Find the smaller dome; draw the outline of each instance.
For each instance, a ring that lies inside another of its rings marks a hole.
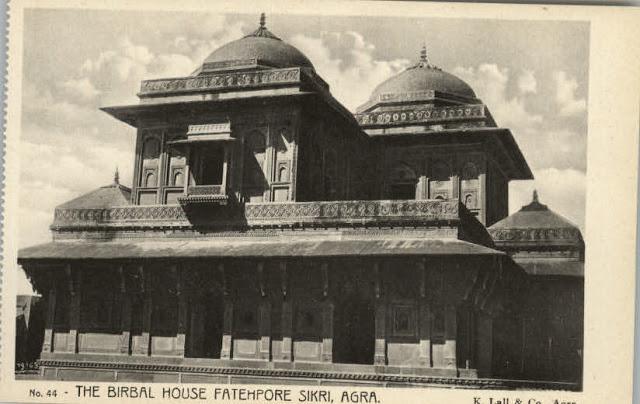
[[[565,218],[551,210],[545,205],[539,202],[537,192],[534,190],[532,202],[524,206],[517,212],[492,225],[488,230],[497,243],[516,243],[522,245],[541,245],[556,244],[583,245],[582,235],[578,227]]]
[[[213,64],[235,61],[256,59],[259,63],[278,68],[299,67],[305,67],[314,68],[309,59],[301,52],[296,48],[283,41],[268,30],[265,25],[265,17],[263,12],[260,21],[260,25],[258,29],[252,33],[240,39],[233,41],[222,46],[211,53],[204,61],[204,65]]]
[[[372,101],[378,98],[382,94],[392,94],[407,93],[431,90],[475,99],[476,96],[472,88],[462,80],[454,75],[446,72],[435,66],[430,64],[427,58],[426,49],[423,47],[420,60],[417,64],[390,78],[378,85],[374,90],[371,96]]]

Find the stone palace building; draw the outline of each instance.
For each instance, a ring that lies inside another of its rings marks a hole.
[[[354,115],[338,102],[307,57],[266,29],[264,15],[257,30],[212,52],[195,72],[185,77],[142,81],[137,104],[102,108],[107,114],[137,129],[134,176],[131,189],[115,181],[56,207],[52,226],[53,242],[20,250],[18,260],[47,305],[41,360],[41,378],[64,380],[251,383],[346,384],[580,389],[582,380],[584,243],[579,229],[534,198],[516,214],[508,215],[508,182],[534,177],[510,130],[499,127],[469,84],[431,64],[424,49],[411,67],[381,83]]]

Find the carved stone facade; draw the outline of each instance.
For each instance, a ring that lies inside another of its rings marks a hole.
[[[132,380],[284,383],[291,376],[325,382],[494,387],[542,387],[551,385],[513,379],[535,377],[547,381],[549,373],[526,372],[525,337],[514,330],[526,320],[545,326],[535,313],[524,314],[530,274],[518,261],[528,250],[510,248],[521,241],[541,244],[580,237],[577,229],[486,229],[507,216],[509,180],[533,177],[509,130],[497,127],[488,110],[464,82],[431,65],[424,54],[418,64],[381,85],[354,116],[338,102],[305,56],[270,33],[262,23],[256,32],[228,45],[237,55],[233,59],[214,52],[191,77],[143,81],[138,105],[103,108],[107,113],[137,128],[135,167],[131,190],[116,182],[64,204],[55,209],[51,243],[22,250],[18,259],[37,289],[46,298],[47,310],[41,374],[46,379]],[[555,378],[555,388],[578,389],[574,366]],[[583,250],[545,250],[550,257],[583,257]],[[416,74],[427,88],[406,88]],[[255,46],[262,50],[255,55],[245,54]]]

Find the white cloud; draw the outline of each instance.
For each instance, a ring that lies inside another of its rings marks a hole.
[[[67,92],[68,95],[73,98],[78,99],[81,101],[88,101],[93,99],[100,94],[100,91],[96,89],[87,77],[80,79],[70,79],[66,81],[61,84],[61,90]]]
[[[586,100],[583,98],[576,98],[576,91],[578,88],[578,84],[576,79],[567,75],[565,71],[556,71],[553,76],[556,84],[556,101],[559,108],[559,114],[562,116],[573,116],[586,111]]]
[[[534,189],[538,191],[540,202],[547,205],[550,209],[563,216],[578,226],[584,231],[586,185],[586,173],[573,169],[566,169],[548,168],[534,172],[535,181],[511,181],[509,189],[509,214],[516,212],[523,206],[530,203],[532,199],[532,193]]]
[[[522,72],[518,78],[518,87],[519,91],[523,94],[530,93],[537,93],[537,81],[534,74],[532,70],[527,70]]]
[[[301,35],[297,35],[290,39],[290,43],[295,46],[307,56],[314,65],[319,75],[330,85],[332,94],[348,108],[353,111],[360,105],[366,102],[374,88],[383,81],[400,72],[410,64],[407,59],[379,60],[374,57],[374,45],[366,41],[361,34],[351,31],[346,32],[323,32],[320,38]]]
[[[456,67],[452,72],[469,84],[488,107],[499,126],[515,128],[527,128],[542,122],[542,116],[527,109],[526,98],[525,94],[520,96],[510,97],[507,92],[510,78],[509,69],[500,67],[495,64],[480,64],[477,68],[471,67],[467,68],[461,67]]]

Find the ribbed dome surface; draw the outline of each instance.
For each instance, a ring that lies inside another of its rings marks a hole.
[[[372,94],[371,99],[377,99],[379,95],[389,93],[393,94],[406,93],[430,90],[449,93],[470,98],[477,98],[472,88],[462,80],[451,74],[431,66],[427,66],[417,65],[402,72],[385,81],[376,87]]]
[[[204,63],[224,62],[233,60],[256,59],[270,66],[282,68],[291,67],[314,67],[307,57],[294,47],[280,40],[261,37],[245,37],[222,46],[213,52],[205,59]]]
[[[307,67],[314,68],[312,64],[306,56],[296,48],[286,43],[269,31],[265,25],[264,13],[261,17],[259,28],[254,32],[240,39],[231,42],[222,46],[214,51],[205,59],[204,64],[226,62],[238,60],[257,59],[259,63],[278,68],[297,67]]]

